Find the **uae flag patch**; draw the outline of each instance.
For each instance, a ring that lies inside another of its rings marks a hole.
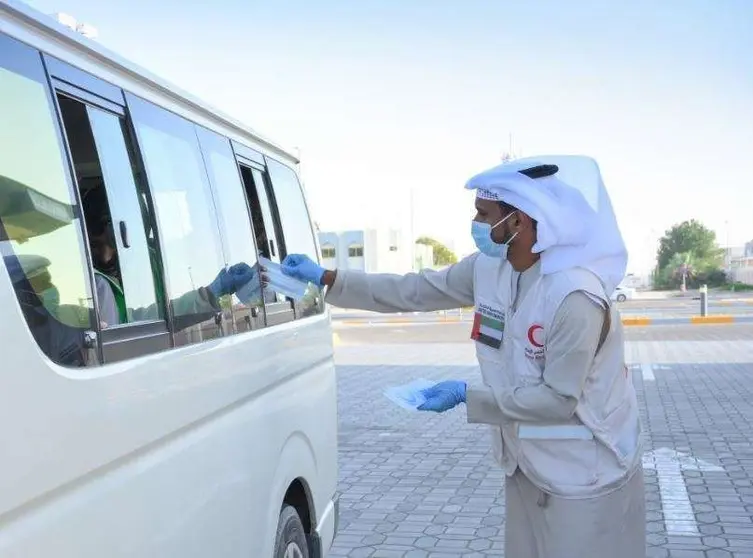
[[[501,313],[483,305],[480,305],[475,313],[471,337],[474,340],[492,348],[499,349],[502,343],[504,331],[504,317]]]

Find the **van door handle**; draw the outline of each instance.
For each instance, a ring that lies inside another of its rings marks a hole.
[[[128,239],[128,235],[127,226],[124,220],[119,222],[119,227],[122,243],[125,248],[130,248],[130,244]]]

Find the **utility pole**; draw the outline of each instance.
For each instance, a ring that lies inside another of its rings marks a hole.
[[[523,153],[516,153],[514,147],[514,143],[513,134],[510,132],[508,135],[508,151],[504,152],[501,158],[503,162],[507,162],[520,157]]]

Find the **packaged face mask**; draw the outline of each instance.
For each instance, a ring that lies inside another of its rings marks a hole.
[[[309,284],[284,274],[280,265],[260,256],[259,262],[266,270],[265,274],[268,279],[269,288],[278,293],[291,298],[298,302],[303,299],[309,289]]]
[[[237,290],[235,294],[242,303],[250,307],[260,304],[262,299],[261,286],[258,276],[254,276],[254,278]]]
[[[416,411],[426,400],[422,393],[422,391],[435,385],[435,382],[424,379],[417,379],[407,384],[391,387],[384,391],[384,395],[391,401],[397,405],[411,411]]]

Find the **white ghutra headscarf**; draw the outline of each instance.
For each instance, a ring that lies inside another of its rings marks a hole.
[[[517,159],[487,170],[471,178],[466,185],[466,189],[477,190],[477,198],[501,201],[519,209],[537,221],[537,241],[532,250],[541,254],[541,273],[547,274],[578,267],[588,269],[600,278],[609,296],[622,281],[626,272],[628,254],[606,189],[603,183],[598,165],[591,157],[556,155]]]

